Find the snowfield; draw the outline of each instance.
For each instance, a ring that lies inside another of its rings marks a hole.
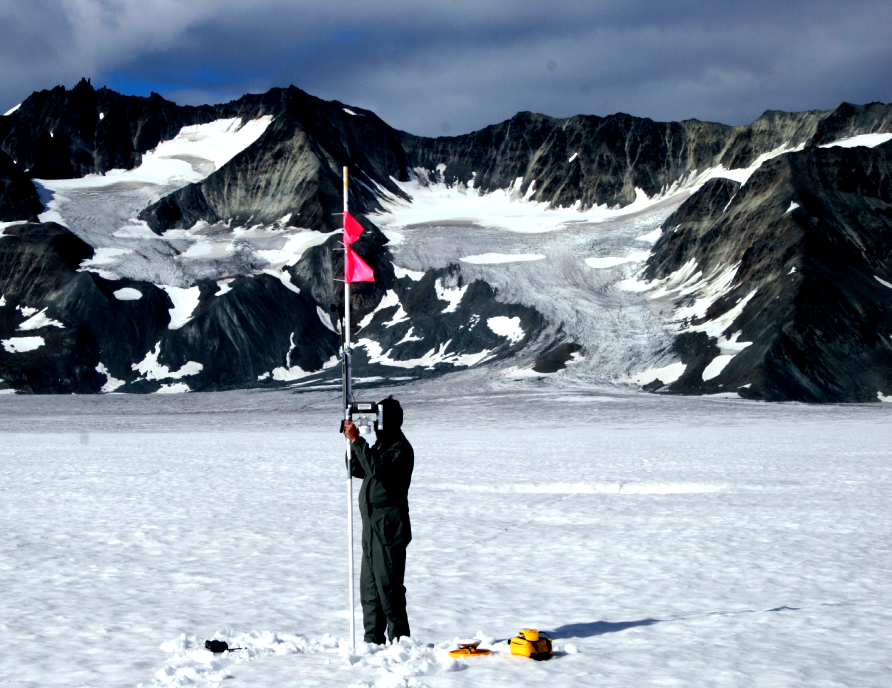
[[[495,381],[474,370],[429,382],[365,392],[360,398],[379,398],[393,391],[406,407],[406,431],[418,456],[410,497],[415,539],[409,548],[407,587],[413,638],[399,646],[347,648],[344,443],[337,433],[339,393],[248,392],[137,396],[0,397],[3,536],[0,547],[0,624],[5,650],[0,657],[0,685],[20,688],[59,686],[397,687],[604,686],[889,686],[892,675],[892,579],[890,490],[892,445],[890,405],[820,406],[757,403],[725,398],[674,398],[618,391],[566,391],[535,380]],[[509,655],[505,641],[525,626],[551,631],[558,653],[552,661],[539,663]],[[493,656],[456,661],[445,654],[455,639],[478,635],[495,651]],[[216,636],[243,650],[215,656],[203,650],[204,640]]]

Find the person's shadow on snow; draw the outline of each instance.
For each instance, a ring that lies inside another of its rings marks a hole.
[[[600,621],[585,623],[566,624],[548,632],[552,639],[587,638],[622,631],[633,627],[653,625],[661,621],[657,619],[643,619],[638,621],[620,622],[610,622]]]

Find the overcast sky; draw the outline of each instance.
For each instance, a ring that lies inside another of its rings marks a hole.
[[[892,2],[869,0],[552,0],[374,0],[0,0],[0,114],[35,91],[61,84],[71,88],[82,76],[126,94],[147,95],[153,91],[182,104],[214,103],[293,84],[314,95],[373,110],[392,126],[422,135],[461,134],[508,118],[518,111],[529,110],[555,116],[624,112],[658,120],[702,119],[734,124],[748,123],[767,109],[795,110],[828,109],[841,102],[892,102]]]

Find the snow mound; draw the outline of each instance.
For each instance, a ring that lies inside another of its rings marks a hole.
[[[233,677],[227,668],[237,664],[254,661],[270,656],[312,652],[337,652],[340,642],[326,635],[320,640],[310,639],[302,635],[280,634],[267,631],[252,631],[238,635],[222,632],[215,633],[214,639],[225,639],[229,647],[241,649],[214,654],[205,648],[203,638],[181,634],[178,638],[162,643],[159,649],[172,654],[160,670],[156,671],[150,686],[168,686],[172,688],[196,685],[204,686],[217,685],[225,679]]]
[[[223,640],[233,649],[222,653],[213,653],[205,648],[205,639],[184,634],[161,644],[160,649],[171,654],[148,685],[175,688],[186,686],[216,686],[226,679],[234,678],[231,668],[237,665],[293,654],[326,654],[342,658],[342,663],[332,663],[332,672],[344,670],[357,676],[349,685],[379,688],[420,688],[424,685],[416,678],[460,671],[468,668],[467,664],[449,656],[448,652],[458,647],[457,639],[436,644],[426,644],[411,638],[403,638],[393,644],[378,645],[360,642],[351,650],[346,640],[325,634],[320,638],[311,638],[301,634],[278,633],[270,631],[251,631],[239,634],[218,630],[213,639]],[[506,641],[493,646],[494,639],[482,633],[477,634],[482,646],[497,654],[510,652]]]

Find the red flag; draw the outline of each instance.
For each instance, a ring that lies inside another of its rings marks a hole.
[[[355,242],[360,236],[363,230],[363,228],[350,214],[345,212],[344,215],[344,227],[343,231],[344,237],[344,245],[348,246]]]
[[[365,282],[375,282],[374,273],[371,267],[351,249],[347,247],[345,258],[345,280],[348,283]]]

